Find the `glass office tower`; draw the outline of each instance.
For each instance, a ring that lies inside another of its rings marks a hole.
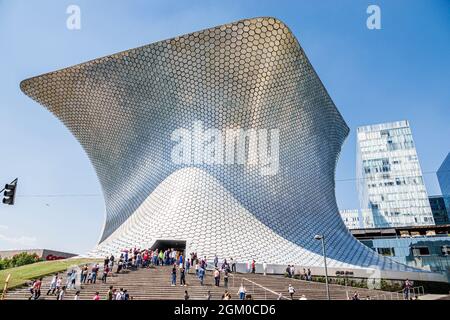
[[[405,121],[387,123],[359,127],[357,131],[357,171],[358,191],[361,209],[371,211],[374,227],[393,227],[427,225],[433,225],[434,221],[427,194],[409,123]]]
[[[440,167],[437,172],[437,176],[442,194],[444,199],[447,212],[449,216],[449,221],[450,219],[450,151]]]
[[[444,225],[449,224],[449,221],[448,212],[445,205],[444,197],[442,196],[430,196],[429,199],[430,205],[433,215],[434,220],[436,225]]]

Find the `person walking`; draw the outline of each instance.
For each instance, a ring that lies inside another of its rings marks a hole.
[[[266,276],[267,268],[267,264],[264,260],[263,265],[263,275]]]
[[[236,273],[236,261],[232,258],[230,259],[231,265],[231,271],[232,273]]]
[[[189,300],[189,298],[190,298],[187,290],[185,290],[184,296],[184,300]]]
[[[176,273],[177,275],[176,265],[174,265],[171,272],[171,286],[176,286]]]
[[[99,270],[99,268],[98,264],[95,264],[92,269],[91,271],[92,283],[96,284],[97,274]]]
[[[74,296],[74,299],[72,300],[80,300],[80,290],[77,290]]]
[[[410,296],[410,290],[411,292],[412,283],[408,280],[410,279],[406,279],[404,283],[403,293],[404,295],[404,300],[409,300]]]
[[[41,294],[42,278],[41,278],[37,280],[33,283],[31,290],[31,295],[29,299],[30,300],[38,300]]]
[[[56,282],[56,294],[58,295],[60,293],[62,285],[62,277],[59,277]]]
[[[220,272],[217,267],[214,272],[215,286],[219,287],[220,285]]]
[[[240,300],[244,300],[246,295],[246,290],[242,282],[241,284],[238,291],[239,298]]]
[[[200,283],[203,287],[204,282],[205,270],[203,267],[200,267],[198,271],[198,275],[200,282]]]
[[[104,267],[103,272],[101,280],[102,280],[102,283],[106,283],[107,278],[108,276],[109,270],[109,266],[107,265],[105,266]]]
[[[55,294],[57,279],[58,281],[58,273],[56,273],[53,277],[50,284],[49,290],[48,290],[46,295],[53,294],[51,295]]]
[[[186,269],[182,268],[180,270],[180,286],[186,286],[185,275],[185,270]]]
[[[205,298],[207,300],[211,300],[211,294],[210,290],[208,290]]]
[[[224,287],[227,288],[228,288],[229,273],[228,269],[225,269],[224,274],[224,278],[223,276],[224,282]]]
[[[115,300],[124,300],[124,295],[123,288],[120,288],[120,289],[116,294]]]
[[[219,260],[217,255],[215,255],[214,262],[214,267],[217,268],[218,266],[218,262]]]
[[[64,298],[66,290],[66,286],[63,286],[59,292],[57,296],[57,300],[64,300]]]
[[[76,282],[77,272],[76,270],[72,270],[72,272],[70,278],[69,285],[69,289],[76,289]]]
[[[93,300],[100,300],[99,292],[97,291],[92,299]]]
[[[292,278],[291,269],[290,265],[288,265],[285,271],[286,271],[288,277],[291,278]]]
[[[88,265],[86,264],[82,269],[80,275],[80,285],[83,284],[85,284],[87,280],[88,272]]]
[[[253,258],[251,265],[251,271],[253,274],[256,273],[256,262]]]
[[[104,267],[107,266],[109,266],[109,261],[110,261],[108,256],[106,256],[106,258],[104,260]]]
[[[107,294],[106,300],[113,300],[114,293],[113,286],[110,286],[108,291]]]
[[[295,291],[294,286],[293,288],[292,284],[289,284],[288,288],[288,292],[291,298],[292,301],[293,299],[293,298]]]

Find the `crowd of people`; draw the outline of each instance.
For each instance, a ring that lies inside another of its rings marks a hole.
[[[187,287],[186,276],[193,270],[198,281],[201,286],[205,285],[205,278],[208,266],[207,256],[201,257],[195,252],[190,253],[187,259],[183,256],[183,253],[174,249],[156,250],[147,249],[143,250],[134,248],[122,251],[117,259],[113,254],[104,258],[102,270],[97,263],[89,267],[87,263],[78,270],[74,269],[68,270],[64,282],[62,274],[54,273],[45,296],[55,296],[57,300],[64,300],[67,289],[76,290],[73,300],[79,300],[81,285],[95,284],[98,280],[105,284],[115,268],[115,273],[121,273],[125,270],[135,270],[139,268],[150,268],[160,266],[172,266],[170,273],[170,284],[176,287],[178,278],[180,286]],[[229,300],[233,297],[228,290],[230,274],[236,272],[236,259],[224,259],[220,262],[216,254],[210,267],[214,280],[214,286],[226,289],[221,297],[224,300]],[[104,299],[108,300],[132,300],[127,290],[122,288],[118,290],[111,285]],[[42,278],[34,281],[31,286],[29,299],[37,300],[41,297]],[[248,292],[242,282],[236,294],[240,300],[252,299],[251,295],[246,293]],[[254,259],[247,262],[247,272],[256,273],[256,262]],[[295,274],[294,266],[288,266],[287,271],[290,278]],[[99,292],[94,292],[93,301],[102,299]],[[292,299],[295,291],[290,284],[288,292]],[[309,269],[307,273],[304,269],[305,278],[310,278],[311,274]],[[185,290],[184,299],[189,300],[189,291]],[[209,289],[205,299],[211,299],[211,293]],[[263,266],[264,275],[267,270],[267,265],[264,261]]]
[[[111,255],[104,258],[102,270],[97,263],[89,267],[87,263],[79,269],[69,269],[64,280],[62,274],[54,273],[45,296],[55,296],[57,300],[64,300],[67,290],[76,290],[73,300],[80,300],[80,291],[82,285],[95,284],[98,280],[107,284],[107,278],[111,276],[115,267],[115,273],[120,273],[126,270],[135,270],[139,268],[151,268],[159,266],[170,266],[170,282],[171,286],[177,286],[177,278],[179,286],[187,287],[186,275],[194,270],[196,278],[201,286],[205,285],[205,278],[208,266],[208,262],[206,256],[200,258],[196,252],[191,252],[186,260],[183,253],[174,249],[152,250],[129,249],[121,252],[118,259]],[[231,273],[236,273],[236,259],[224,259],[220,262],[216,254],[209,269],[211,270],[214,278],[214,286],[226,289],[221,297],[225,301],[233,298],[228,290]],[[103,299],[108,300],[129,300],[133,299],[124,288],[117,289],[111,286]],[[43,278],[33,280],[30,290],[30,299],[35,300],[41,298],[41,289],[43,285]],[[236,294],[240,300],[252,299],[242,282]],[[411,299],[410,293],[413,283],[406,279],[403,292],[405,300]],[[297,273],[302,280],[311,281],[312,277],[311,270],[303,268],[302,272]],[[292,278],[297,274],[294,265],[288,265],[286,269],[287,277]],[[252,260],[247,263],[247,272],[256,273],[256,261]],[[295,289],[290,283],[287,290],[289,298],[294,300]],[[351,300],[360,300],[359,293],[355,292],[352,296]],[[96,300],[102,299],[97,291],[91,299]],[[211,300],[211,293],[208,289],[205,299]],[[184,299],[189,300],[189,293],[185,289]],[[263,266],[263,273],[266,274],[267,266],[264,261]],[[300,300],[307,300],[306,296],[301,295]],[[277,299],[282,299],[284,295],[280,293]]]
[[[204,285],[205,277],[208,264],[206,256],[200,258],[196,252],[191,252],[186,260],[182,252],[173,249],[157,250],[145,249],[143,250],[135,248],[123,250],[117,260],[114,255],[106,256],[103,262],[103,268],[101,269],[99,264],[93,264],[90,268],[87,263],[78,270],[74,269],[70,269],[67,274],[64,282],[62,274],[58,273],[54,274],[47,290],[46,296],[55,296],[57,300],[64,300],[67,290],[71,289],[76,291],[74,299],[79,301],[82,285],[94,284],[98,281],[102,281],[102,283],[107,283],[107,279],[111,276],[115,267],[115,273],[119,274],[127,270],[135,270],[139,268],[148,268],[160,266],[172,266],[171,271],[171,285],[176,286],[178,277],[180,286],[187,286],[186,280],[186,276],[193,268],[200,285]],[[236,266],[237,262],[232,257],[228,262],[225,258],[220,265],[219,260],[215,255],[213,262],[214,285],[219,288],[222,281],[222,286],[227,290],[230,273],[236,273]],[[121,288],[118,290],[111,286],[106,295],[105,300],[127,300],[132,299],[126,289]],[[36,300],[40,298],[43,278],[32,281],[30,289],[30,295],[29,299]],[[248,263],[248,272],[255,272],[256,261],[254,260]],[[245,289],[240,288],[238,294],[241,299],[245,299]],[[225,300],[231,299],[230,293],[226,290],[222,297]],[[101,300],[100,295],[97,291],[92,299],[95,300]],[[190,299],[186,290],[184,299]],[[102,271],[100,278],[100,270]]]
[[[312,281],[312,274],[310,269],[309,268],[307,269],[303,268],[303,270],[300,274],[300,278],[301,280]],[[289,278],[293,278],[296,274],[295,266],[293,265],[288,265],[286,269],[286,273]]]

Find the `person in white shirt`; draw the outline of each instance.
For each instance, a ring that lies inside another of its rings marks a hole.
[[[73,301],[74,300],[80,300],[80,291],[77,291],[75,294]]]
[[[291,301],[293,298],[293,294],[294,296],[295,291],[294,287],[290,284],[289,283],[288,290],[289,295],[290,293]]]
[[[53,277],[51,283],[50,282],[50,287],[48,291],[47,290],[47,294],[48,296],[51,292],[52,295],[55,293],[57,280],[58,280],[58,274],[56,273]]]
[[[64,285],[59,292],[57,298],[57,300],[64,300],[64,299],[66,288]]]
[[[264,276],[266,276],[267,266],[267,264],[264,260],[263,265],[263,272]]]
[[[61,289],[62,282],[62,278],[61,277],[57,279],[56,284],[56,292],[59,293]]]
[[[240,300],[244,300],[245,299],[246,291],[246,290],[243,284],[241,282],[241,284],[238,291],[239,298]]]
[[[117,292],[115,300],[125,300],[123,299],[124,295],[123,288],[120,288],[119,292]]]
[[[231,271],[232,273],[236,273],[236,262],[232,257],[230,260],[231,267]]]

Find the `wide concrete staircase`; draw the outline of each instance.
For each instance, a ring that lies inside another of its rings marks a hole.
[[[283,299],[290,298],[288,291],[289,283],[293,286],[295,290],[293,297],[294,300],[298,299],[303,295],[309,300],[323,300],[327,299],[326,286],[324,283],[300,280],[274,275],[248,274],[243,274],[238,276],[244,280],[242,280],[248,292],[256,299],[276,299],[281,292]],[[373,290],[361,288],[356,288],[339,285],[329,284],[331,300],[347,300],[356,290],[359,294],[360,299],[364,299],[368,296],[373,299],[375,296],[380,297],[381,292],[382,293],[389,295],[391,294],[389,293],[378,290]],[[273,292],[279,293],[276,296]]]
[[[66,290],[65,300],[73,300],[76,290],[80,290],[80,300],[91,300],[98,290],[102,299],[106,299],[106,295],[110,286],[126,289],[131,297],[136,300],[147,300],[184,299],[184,290],[187,290],[191,300],[205,299],[208,289],[211,293],[212,299],[221,299],[225,290],[222,278],[220,287],[214,286],[214,279],[211,271],[207,271],[203,287],[192,270],[186,277],[187,286],[180,286],[178,277],[176,286],[171,286],[171,266],[161,266],[152,268],[140,268],[136,270],[126,270],[107,278],[107,282],[103,283],[98,279],[95,284],[83,284],[81,288],[77,280],[76,289]],[[236,274],[230,275],[228,288],[233,300],[238,299],[238,289],[242,282],[247,292],[254,300],[277,299],[290,299],[287,289],[290,282],[295,289],[294,299],[298,299],[304,294],[309,300],[326,299],[326,286],[322,283],[305,281],[285,278],[281,276],[254,274]],[[361,297],[380,295],[380,290],[357,289],[336,285],[330,285],[331,299],[346,300],[348,292],[358,291]],[[5,299],[28,299],[30,295],[28,287],[23,287],[9,291]],[[46,295],[52,276],[44,277],[40,299],[56,300],[56,296]],[[63,279],[65,284],[65,273]],[[103,272],[99,272],[100,277]]]

